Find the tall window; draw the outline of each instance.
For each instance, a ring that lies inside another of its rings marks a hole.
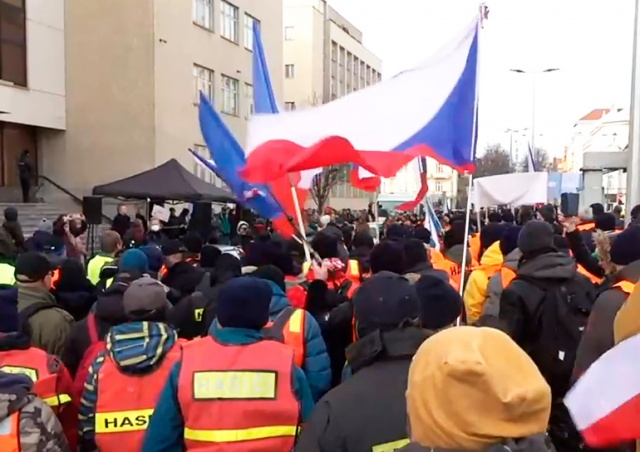
[[[290,79],[295,77],[295,65],[291,64],[286,64],[285,67],[285,78],[286,78]]]
[[[295,28],[292,26],[286,26],[284,30],[284,36],[286,41],[293,41],[295,38]]]
[[[440,181],[436,181],[435,184],[435,192],[440,193],[444,192],[443,191],[443,183]]]
[[[248,107],[248,114],[253,116],[254,112],[254,108],[253,91],[253,87],[250,83],[245,83],[245,96]]]
[[[253,51],[254,44],[253,37],[253,31],[254,23],[259,26],[259,21],[253,17],[245,13],[244,18],[244,45],[247,50]]]
[[[335,41],[331,41],[331,61],[333,62],[337,62],[338,56],[338,46],[336,42]]]
[[[203,92],[211,102],[214,98],[214,73],[213,71],[198,65],[194,65],[193,69],[193,73],[195,84],[195,103],[199,103],[200,96],[200,92]]]
[[[20,86],[27,86],[27,68],[26,59],[27,55],[26,46],[26,29],[25,0],[0,0],[0,79],[10,82]]]
[[[222,87],[223,99],[222,112],[228,114],[238,116],[239,114],[239,81],[236,79],[222,75]]]
[[[209,30],[213,31],[213,0],[192,0],[192,4],[193,22]]]
[[[285,110],[287,111],[291,111],[296,110],[296,106],[295,102],[285,102]]]
[[[215,174],[203,165],[198,162],[194,160],[194,174],[198,177],[208,182],[213,183],[214,181]],[[202,145],[194,145],[193,150],[200,156],[208,160],[212,158],[206,146]]]
[[[443,173],[444,171],[444,165],[437,163],[436,168],[436,173]]]
[[[223,37],[233,42],[238,43],[239,39],[238,26],[238,21],[239,11],[237,7],[223,0],[220,1],[221,14],[221,30],[220,32]]]

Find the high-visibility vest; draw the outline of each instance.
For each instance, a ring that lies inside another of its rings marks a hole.
[[[274,337],[283,343],[291,347],[294,352],[294,361],[295,365],[301,368],[304,362],[306,354],[305,339],[305,327],[306,311],[289,306],[282,310],[273,321],[268,322],[263,331],[270,336]]]
[[[53,271],[51,279],[51,287],[55,289],[60,279],[61,275],[60,269],[58,268],[57,268]]]
[[[583,266],[578,264],[577,269],[577,271],[581,274],[585,276],[594,284],[600,284],[603,280],[592,274],[586,270]]]
[[[472,260],[478,261],[480,258],[481,245],[480,234],[475,232],[469,239],[469,247]]]
[[[0,352],[0,371],[7,373],[20,374],[28,376],[34,383],[32,391],[34,393],[51,407],[55,413],[59,413],[64,406],[72,401],[70,394],[62,393],[57,393],[58,374],[50,371],[50,363],[53,357],[41,349],[35,347],[31,347],[23,350],[9,350]]]
[[[287,288],[286,293],[288,299],[291,305],[296,308],[304,309],[306,306],[306,300],[307,294],[308,282],[304,281],[300,284],[297,277],[293,276],[285,275],[285,282],[294,282],[295,284]],[[305,288],[305,284],[307,285]]]
[[[633,291],[635,287],[635,284],[631,282],[626,280],[623,280],[613,285],[614,288],[618,288],[628,295],[630,295]]]
[[[130,375],[122,373],[110,357],[106,355],[98,373],[97,398],[95,408],[95,441],[99,450],[107,452],[116,451],[139,451],[150,419],[170,372],[181,356],[182,341],[178,341],[166,355],[157,369],[150,373],[141,375]]]
[[[0,450],[4,452],[21,452],[20,435],[20,430],[19,426],[20,422],[20,411],[16,411],[8,417],[1,421],[0,422]]]
[[[509,286],[509,285],[516,277],[517,276],[515,271],[508,267],[504,266],[500,269],[501,280],[503,289]]]
[[[16,281],[15,278],[15,268],[13,265],[5,263],[0,263],[0,284],[5,285],[14,285]]]
[[[109,256],[98,254],[89,261],[87,265],[87,277],[93,285],[97,284],[100,280],[100,275],[102,268],[106,265],[110,264],[115,259],[111,256]]]
[[[187,450],[205,450],[209,452],[244,452],[249,450],[272,451],[289,451],[293,449],[299,429],[300,405],[293,388],[293,349],[274,340],[264,340],[244,345],[219,344],[213,337],[207,336],[184,345],[178,385],[178,399],[184,422],[184,442]]]
[[[583,223],[577,226],[576,229],[581,232],[593,230],[595,229],[595,222],[586,222],[588,223]]]

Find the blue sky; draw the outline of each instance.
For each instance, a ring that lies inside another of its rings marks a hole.
[[[539,75],[536,93],[536,136],[536,145],[545,148],[555,155],[560,155],[570,139],[572,126],[579,118],[595,108],[621,107],[628,108],[630,97],[634,7],[633,0],[489,0],[490,15],[482,34],[480,62],[480,102],[479,149],[491,142],[501,142],[508,147],[509,136],[504,130],[530,128],[532,120],[532,80],[530,75],[512,73],[508,69],[539,70],[557,67],[561,71]],[[328,0],[333,7],[363,31],[365,45],[383,60],[383,77],[388,77],[424,59],[438,49],[472,18],[478,8],[478,0]]]

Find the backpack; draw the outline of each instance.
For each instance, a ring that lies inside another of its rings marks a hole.
[[[36,302],[30,305],[19,311],[18,315],[20,331],[26,334],[31,338],[31,328],[29,324],[29,319],[34,315],[42,311],[55,308],[62,309],[61,307],[51,302]]]
[[[526,285],[526,298],[531,301],[525,304],[536,307],[532,316],[531,329],[527,334],[531,341],[523,346],[551,387],[554,397],[562,397],[570,387],[570,381],[579,345],[595,300],[595,288],[591,282],[580,274],[560,284],[549,285],[548,281],[542,284],[536,281],[522,280]]]
[[[73,391],[78,400],[82,397],[84,391],[84,387],[90,367],[101,352],[106,351],[106,345],[105,341],[99,339],[95,314],[92,312],[87,317],[87,326],[91,344],[86,350],[78,368],[73,383]]]

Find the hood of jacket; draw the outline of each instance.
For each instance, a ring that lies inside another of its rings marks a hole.
[[[98,297],[94,305],[95,313],[97,317],[110,325],[117,325],[126,321],[123,305],[123,295],[130,283],[142,275],[123,273],[115,276],[113,281],[110,286],[103,291]]]
[[[12,414],[23,408],[29,401],[29,395],[32,389],[33,383],[31,379],[25,375],[0,372],[0,421],[4,420]]]
[[[488,247],[482,255],[480,260],[480,264],[484,266],[493,266],[498,267],[503,264],[504,258],[500,250],[499,240]]]
[[[410,360],[414,355],[420,346],[431,334],[429,331],[415,327],[409,327],[400,329],[382,332],[377,330],[369,334],[347,347],[346,352],[347,361],[353,374],[366,367],[371,365],[376,362],[382,361],[386,359],[403,359]]]
[[[267,280],[267,284],[268,283],[272,289],[272,295],[269,312],[270,318],[277,315],[284,309],[290,305],[289,301],[286,295],[282,289],[275,283]]]
[[[577,266],[575,260],[570,256],[564,253],[558,252],[550,252],[519,263],[517,270],[517,275],[525,279],[529,278],[547,280],[565,280],[573,278],[576,274],[577,270]]]
[[[449,260],[460,266],[462,265],[463,256],[464,250],[464,245],[455,245],[447,250],[443,252],[444,257]],[[471,254],[467,253],[468,261],[470,266],[469,256]]]
[[[127,323],[115,326],[109,332],[106,338],[106,350],[111,358],[124,373],[133,374],[145,373],[154,369],[164,358],[167,353],[177,341],[177,333],[165,323],[142,321]]]
[[[509,440],[499,444],[492,445],[477,452],[555,452],[548,437],[542,434],[515,440]],[[396,452],[470,452],[462,449],[449,449],[433,448],[413,443],[411,443]]]
[[[517,270],[519,261],[522,255],[521,251],[517,248],[510,253],[506,256],[504,258],[503,266],[504,266],[514,271],[516,271]]]
[[[444,270],[435,269],[429,261],[425,263],[420,263],[406,270],[404,275],[410,282],[415,283],[421,276],[425,275],[429,275],[437,278],[443,281],[448,283],[450,278],[448,274]]]

